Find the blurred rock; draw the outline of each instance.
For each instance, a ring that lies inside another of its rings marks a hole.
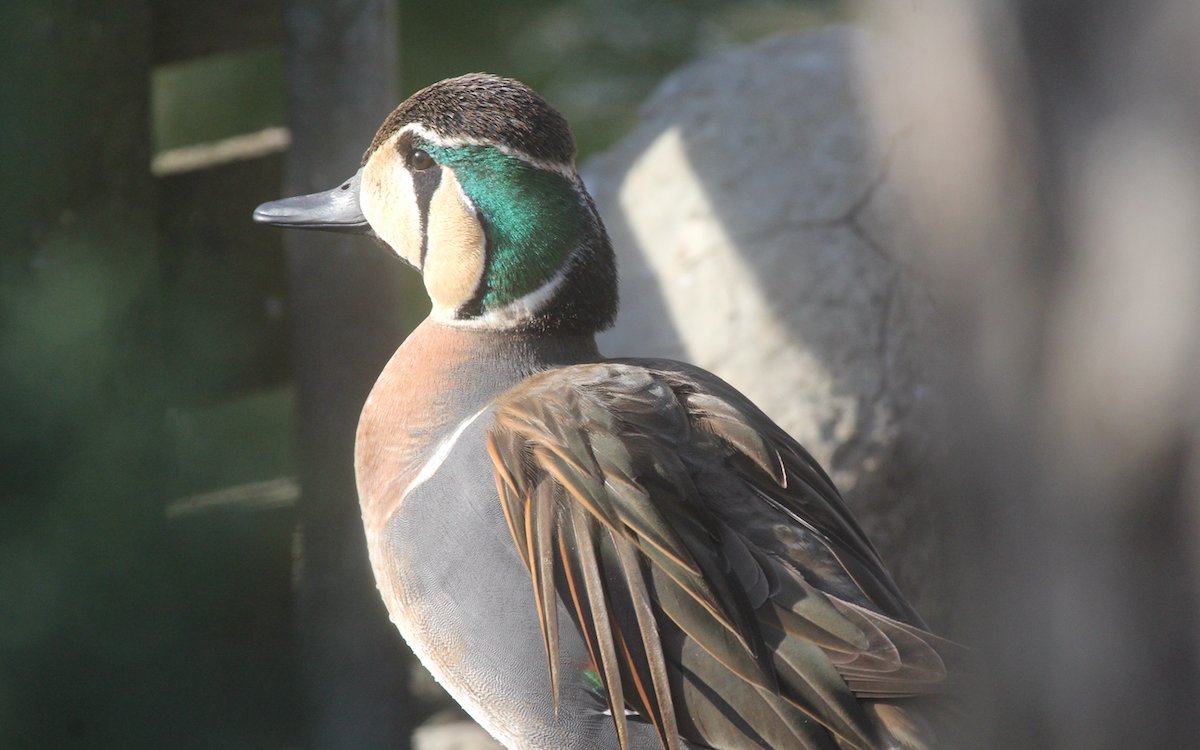
[[[645,105],[638,125],[628,137],[587,164],[583,173],[618,250],[623,308],[615,329],[601,337],[601,349],[608,355],[669,357],[689,361],[715,372],[743,391],[811,451],[833,476],[904,590],[934,623],[942,619],[946,576],[939,530],[927,502],[930,458],[939,448],[939,389],[932,380],[929,303],[907,262],[913,251],[900,192],[888,167],[888,154],[903,143],[899,137],[879,137],[866,120],[854,65],[856,46],[872,41],[866,33],[846,27],[829,27],[730,50],[697,63],[669,77]]]

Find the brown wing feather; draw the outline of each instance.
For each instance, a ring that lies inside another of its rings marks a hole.
[[[873,748],[900,741],[917,748],[913,721],[897,701],[946,691],[950,685],[945,657],[959,648],[929,633],[897,589],[826,475],[806,452],[735,390],[712,376],[676,363],[608,362],[536,374],[500,398],[487,439],[500,500],[517,549],[530,571],[556,702],[559,682],[557,592],[573,615],[604,685],[622,749],[628,746],[626,706],[656,727],[664,747],[678,747],[681,738],[709,747]]]

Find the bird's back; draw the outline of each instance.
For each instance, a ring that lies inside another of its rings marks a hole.
[[[729,385],[704,370],[668,361],[612,360],[551,370],[530,377],[498,398],[485,435],[512,543],[528,571],[547,653],[554,654],[562,633],[577,628],[612,706],[633,708],[639,721],[652,723],[668,746],[682,737],[710,747],[888,747],[902,737],[918,748],[919,717],[910,710],[914,701],[949,689],[946,661],[958,648],[929,633],[903,598],[826,475],[800,446]],[[564,603],[570,620],[557,619]]]

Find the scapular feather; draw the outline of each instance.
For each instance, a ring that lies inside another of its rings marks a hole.
[[[950,685],[943,657],[958,647],[929,634],[902,598],[828,479],[811,458],[733,389],[702,371],[615,361],[536,374],[499,400],[487,441],[506,520],[531,576],[554,690],[558,691],[563,669],[557,664],[557,598],[565,602],[597,667],[622,749],[628,747],[628,720],[650,721],[665,748],[677,748],[681,739],[707,747],[876,748],[896,741],[887,728],[894,724],[909,742],[918,724],[900,721],[901,713],[865,709],[862,700],[898,701],[945,691]],[[821,553],[811,563],[787,557],[787,551]],[[809,580],[802,571],[810,565],[830,578]]]

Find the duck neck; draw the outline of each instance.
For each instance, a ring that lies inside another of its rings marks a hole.
[[[465,420],[474,416],[498,395],[537,371],[601,359],[592,334],[561,331],[488,330],[462,327],[427,319],[413,331],[384,368],[365,404],[359,424],[356,442],[356,472],[364,522],[369,530],[380,528],[402,499],[406,490],[442,441]]]

